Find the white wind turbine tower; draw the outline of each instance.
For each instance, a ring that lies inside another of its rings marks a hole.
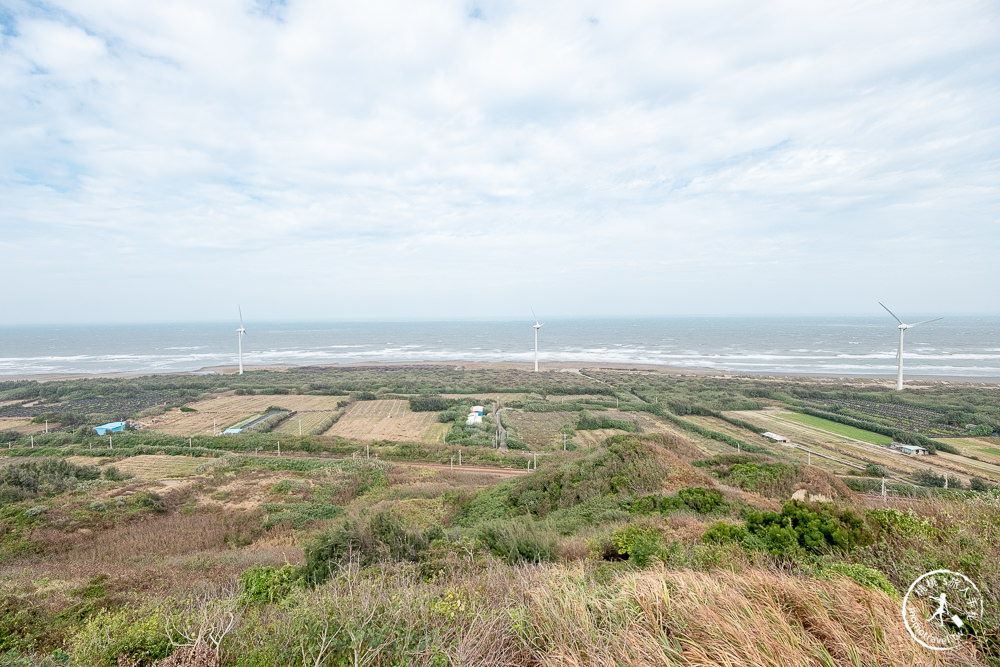
[[[940,317],[911,324],[905,323],[883,304],[880,302],[878,303],[899,323],[898,327],[899,331],[899,344],[897,356],[898,371],[897,372],[897,391],[903,389],[903,349],[904,335],[906,330],[924,324],[944,319]]]
[[[238,339],[239,370],[238,373],[242,375],[244,371],[243,367],[242,352],[242,340],[246,333],[243,322],[241,307],[239,307],[240,322],[240,326],[236,331]]]
[[[545,325],[538,322],[537,316],[534,313],[532,308],[532,314],[535,320],[535,324],[533,326],[534,330],[535,348],[534,368],[534,372],[538,372],[538,332],[540,328]]]

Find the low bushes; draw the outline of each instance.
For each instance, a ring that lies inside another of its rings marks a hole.
[[[728,505],[723,499],[721,492],[703,487],[681,488],[676,496],[666,496],[655,494],[641,497],[633,501],[629,507],[629,512],[641,514],[651,514],[657,512],[665,514],[680,510],[693,511],[700,514],[709,514],[728,510]]]
[[[80,481],[98,479],[101,472],[94,466],[79,466],[59,458],[44,458],[38,461],[19,462],[9,465],[0,467],[0,503],[17,501],[32,498],[54,495],[72,488]]]
[[[856,546],[872,542],[872,534],[863,520],[848,509],[839,509],[823,505],[812,505],[798,501],[790,501],[783,506],[781,513],[749,511],[745,526],[736,526],[720,522],[704,533],[703,541],[719,543],[737,541],[751,547],[762,548],[776,555],[783,555],[799,548],[809,552],[819,553],[835,549],[848,551]]]

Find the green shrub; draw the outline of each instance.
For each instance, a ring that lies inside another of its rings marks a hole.
[[[258,564],[244,571],[239,577],[240,593],[240,601],[244,604],[268,604],[279,601],[288,595],[298,579],[296,568],[290,565],[286,565],[279,568]]]
[[[440,535],[440,527],[433,526],[422,532],[407,531],[400,521],[387,512],[380,512],[354,521],[347,521],[316,537],[305,551],[306,562],[299,572],[300,576],[313,586],[328,579],[333,569],[346,562],[355,561],[365,565],[380,561],[417,561],[423,551],[429,548],[431,540]]]
[[[834,562],[825,568],[827,572],[835,573],[849,578],[863,586],[884,592],[894,597],[899,594],[882,572],[858,563]]]
[[[311,521],[334,518],[343,513],[344,507],[324,502],[293,502],[291,503],[264,503],[261,508],[267,513],[263,523],[266,528],[270,528],[281,523],[289,523],[300,529]]]
[[[872,464],[867,464],[865,468],[865,472],[869,475],[873,477],[885,477],[887,473],[885,467],[880,465]]]
[[[720,520],[703,534],[702,540],[707,543],[717,543],[722,544],[732,542],[743,542],[748,534],[746,527],[735,524],[730,524]]]
[[[751,463],[739,463],[732,466],[725,478],[727,482],[748,491],[763,492],[775,490],[784,482],[788,482],[795,477],[795,468],[791,465],[779,463]]]
[[[978,492],[984,492],[988,491],[993,487],[981,478],[977,477],[971,477],[970,480],[970,490]]]
[[[72,488],[80,481],[99,479],[100,471],[92,466],[78,466],[60,458],[43,458],[36,461],[19,462],[0,467],[0,501],[13,501],[57,494]]]
[[[150,608],[135,609],[127,607],[115,610],[100,610],[88,619],[84,624],[68,641],[68,650],[77,664],[98,666],[116,665],[121,658],[142,664],[147,664],[166,657],[172,647],[166,633],[166,615],[162,609]]]
[[[816,553],[825,552],[834,549],[848,551],[859,545],[871,543],[872,536],[865,523],[848,509],[838,509],[820,505],[812,505],[798,501],[790,501],[783,506],[781,513],[749,511],[743,532],[721,521],[703,535],[704,542],[739,541],[750,547],[759,547],[777,555],[784,555],[799,548]]]
[[[457,403],[457,399],[448,399],[438,396],[418,396],[409,398],[410,410],[414,412],[437,412],[447,410],[452,407]]]
[[[943,488],[945,485],[945,476],[935,474],[932,470],[927,469],[913,471],[912,478],[919,484],[923,486]]]
[[[542,562],[555,560],[559,548],[554,537],[546,531],[540,530],[531,521],[493,521],[480,526],[475,536],[496,556],[505,559],[512,564],[523,562]]]
[[[611,540],[620,555],[627,555],[630,562],[639,567],[644,567],[654,558],[660,558],[664,551],[663,538],[659,531],[651,527],[642,527],[635,524],[628,524],[613,532]]]
[[[127,498],[126,505],[133,511],[151,511],[157,513],[162,513],[166,511],[166,507],[161,496],[152,492],[138,492]]]
[[[133,477],[132,473],[126,473],[121,471],[115,466],[107,466],[102,470],[102,475],[105,480],[112,481],[124,481]]]
[[[678,493],[678,498],[688,507],[698,513],[703,514],[708,514],[723,508],[725,505],[721,492],[700,487],[682,488]]]
[[[633,513],[644,514],[651,514],[659,510],[660,497],[656,495],[647,495],[633,501],[630,507],[630,511]]]
[[[790,501],[783,506],[781,513],[751,511],[747,518],[747,529],[750,534],[763,538],[767,549],[780,555],[793,545],[797,544],[808,551],[819,552],[835,548],[849,550],[857,545],[869,542],[871,537],[870,533],[862,520],[857,518],[850,509],[838,510],[825,506],[808,504],[798,501]]]

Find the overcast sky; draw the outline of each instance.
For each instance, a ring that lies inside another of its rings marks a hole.
[[[995,1],[899,2],[335,2],[324,0],[125,2],[120,0],[0,1],[0,265],[4,278],[0,323],[231,319],[238,303],[256,319],[391,319],[542,315],[807,314],[880,314],[876,298],[905,313],[999,313],[1000,307],[1000,6]]]

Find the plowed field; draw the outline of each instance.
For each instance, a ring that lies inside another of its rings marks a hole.
[[[418,442],[424,440],[428,433],[437,423],[438,412],[411,412],[407,400],[374,400],[356,402],[325,434],[366,441],[384,440],[408,442]]]

